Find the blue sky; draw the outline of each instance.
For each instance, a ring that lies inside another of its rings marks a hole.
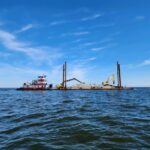
[[[116,62],[119,61],[121,65],[123,84],[129,86],[150,86],[150,5],[150,0],[144,0],[85,0],[20,0],[6,0],[4,1],[0,1],[0,77],[1,75],[0,87],[14,87],[21,86],[22,82],[33,80],[37,75],[44,74],[48,75],[48,83],[59,83],[61,80],[62,70],[62,65],[65,60],[68,62],[68,77],[76,77],[79,79],[88,83],[100,83],[113,73],[116,73]]]

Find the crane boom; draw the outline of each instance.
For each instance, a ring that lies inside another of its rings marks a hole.
[[[84,84],[86,83],[82,82],[79,80],[75,78],[73,78],[71,79],[65,80],[64,83],[69,82],[74,80],[80,83]]]

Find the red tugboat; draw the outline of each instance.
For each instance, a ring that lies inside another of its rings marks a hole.
[[[43,76],[38,76],[38,79],[32,81],[32,83],[27,83],[29,82],[22,84],[24,85],[16,90],[47,90],[47,80],[45,75],[41,75]]]

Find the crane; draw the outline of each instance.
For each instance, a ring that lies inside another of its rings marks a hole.
[[[82,82],[79,80],[75,78],[71,78],[73,79],[69,79],[64,81],[60,84],[59,84],[55,86],[59,89],[64,89],[64,86],[62,85],[66,84],[66,83],[74,80],[82,84],[86,84],[83,82]]]
[[[113,85],[115,84],[115,78],[113,73],[109,78],[108,76],[108,79],[104,82],[101,83],[105,86],[108,85],[110,85],[110,81],[112,81]]]
[[[86,84],[83,82],[82,82],[79,80],[75,78],[73,78],[71,79],[66,80],[63,82],[69,82],[74,80],[82,84]],[[63,83],[62,82],[62,84],[63,84]]]

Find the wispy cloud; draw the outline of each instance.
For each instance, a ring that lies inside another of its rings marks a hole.
[[[73,41],[71,42],[73,43],[78,43],[82,41],[84,39],[77,39]]]
[[[91,48],[91,51],[100,51],[110,47],[108,48],[119,45],[117,43],[109,43],[109,44],[107,44],[105,46],[102,47],[93,47],[93,48]],[[103,43],[105,42],[105,40],[104,41],[101,41]],[[106,40],[107,41],[107,40]]]
[[[70,22],[68,21],[63,20],[61,21],[54,21],[49,24],[51,26],[55,26],[64,24]]]
[[[80,31],[82,32],[77,32],[67,33],[61,34],[61,37],[70,36],[80,36],[89,34],[91,32],[85,31]]]
[[[72,77],[75,77],[80,80],[84,80],[82,81],[84,82],[87,71],[88,72],[86,68],[81,67],[77,66],[74,66],[70,72],[69,71],[69,75],[72,79]]]
[[[91,61],[96,60],[96,57],[92,57],[87,60]]]
[[[86,82],[88,78],[89,74],[90,74],[91,77],[91,71],[92,73],[94,68],[95,70],[95,66],[92,65],[92,66],[87,65],[87,64],[92,62],[96,60],[96,57],[92,56],[94,57],[85,58],[81,59],[77,59],[71,62],[68,67],[69,67],[69,71],[68,74],[69,78],[75,77],[84,82]]]
[[[81,46],[90,46],[96,44],[98,42],[89,42],[81,44]]]
[[[142,16],[136,16],[135,19],[137,21],[141,21],[145,20],[146,17],[141,15]]]
[[[97,59],[94,55],[93,57],[85,58],[76,59],[73,61],[72,62],[73,67],[74,65],[77,66],[84,66],[93,61]]]
[[[32,24],[28,24],[24,26],[20,29],[15,32],[18,33],[19,33],[29,30],[35,26]]]
[[[86,35],[90,33],[87,31],[83,31],[85,32],[77,32],[73,33],[73,35],[78,36],[82,35]]]
[[[109,42],[113,40],[112,38],[106,38],[100,41],[101,45],[103,43]]]
[[[49,60],[51,58],[56,58],[60,57],[60,53],[54,52],[58,50],[57,49],[44,46],[38,47],[34,47],[29,44],[29,43],[21,41],[19,41],[15,35],[11,33],[1,30],[0,31],[0,40],[4,47],[5,47],[10,50],[23,53],[35,60],[43,60],[48,59],[49,56]],[[50,52],[51,54],[51,55],[49,54]]]
[[[145,66],[150,65],[150,59],[146,59],[148,60],[145,60],[141,63],[137,66]]]
[[[42,55],[42,51],[39,49],[31,47],[29,47],[28,43],[18,41],[16,38],[16,36],[8,32],[1,30],[0,31],[0,40],[5,47],[11,50],[20,52],[24,53],[29,56],[33,58],[35,58],[35,54],[36,56],[39,55],[39,56]]]
[[[80,80],[83,80],[84,81],[86,77],[86,75],[89,70],[89,68],[84,66],[80,64],[80,65],[77,63],[72,63],[70,62],[68,66],[69,70],[68,68],[67,78],[69,78],[67,79],[74,78],[74,77]],[[53,80],[53,83],[57,83],[57,84],[63,81],[61,81],[62,77],[62,65],[58,65],[58,66],[53,67],[50,72],[50,78],[52,82]]]
[[[100,13],[96,14],[95,14],[91,16],[82,18],[81,21],[85,21],[92,20],[96,19],[102,16],[102,14],[98,14]]]
[[[91,48],[91,51],[96,51],[94,52],[99,51],[106,49],[110,47],[115,46],[118,44],[116,43],[109,43],[104,46],[100,47],[95,47]],[[113,39],[108,39],[110,38],[102,40],[98,43],[102,44],[106,42],[108,42],[112,40]]]
[[[101,40],[102,41],[91,42],[87,42],[80,45],[82,46],[90,46],[94,45],[101,44],[112,41],[114,39],[108,38]]]
[[[96,48],[91,48],[92,51],[100,51],[105,49],[107,47],[94,47]]]
[[[80,30],[98,30],[100,28],[107,28],[115,26],[115,23],[109,23],[107,24],[100,24],[86,27],[81,27],[77,28]]]
[[[0,63],[0,76],[3,76],[3,80],[1,82],[0,87],[17,87],[21,86],[23,82],[30,81],[35,77],[35,79],[37,75],[41,75],[43,74],[47,75],[48,73],[47,71],[38,69],[35,69],[30,66],[30,67],[25,66],[25,65],[20,67],[12,65],[13,64],[6,64]]]
[[[136,64],[131,64],[123,65],[123,67],[131,69],[136,68],[147,66],[149,66],[150,64],[150,59],[146,59],[148,60],[144,60],[143,62]]]

